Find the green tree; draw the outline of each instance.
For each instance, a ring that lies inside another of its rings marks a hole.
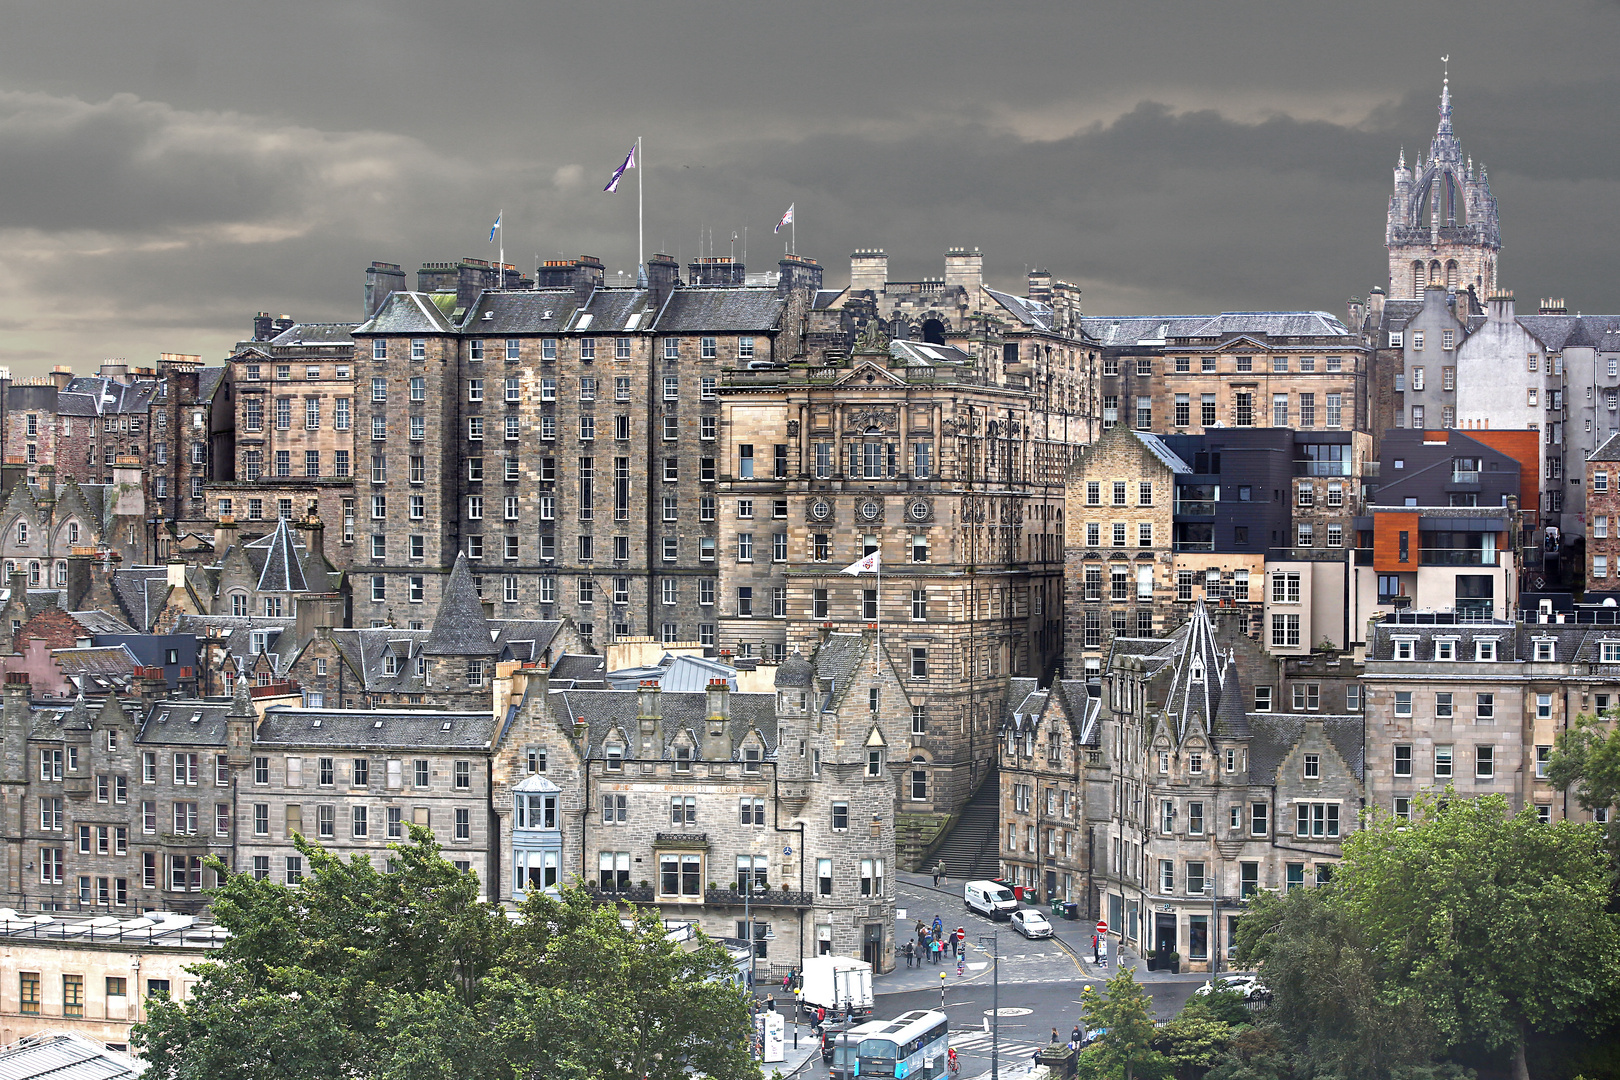
[[[1089,1030],[1102,1032],[1080,1056],[1079,1064],[1086,1077],[1131,1080],[1159,1080],[1171,1073],[1171,1061],[1152,1047],[1156,1034],[1150,997],[1135,980],[1131,969],[1125,968],[1108,981],[1102,993],[1089,986],[1081,993],[1082,1017]]]
[[[1614,807],[1620,800],[1620,730],[1611,721],[1594,716],[1581,716],[1572,727],[1558,735],[1547,770],[1548,779],[1558,788],[1573,787],[1579,803],[1587,810]]]
[[[1403,1067],[1427,1064],[1443,1045],[1417,1003],[1390,1001],[1382,992],[1383,973],[1376,956],[1342,906],[1342,890],[1335,885],[1294,889],[1284,894],[1260,893],[1239,921],[1236,948],[1240,964],[1260,967],[1273,997],[1266,1019],[1291,1037],[1305,1070],[1362,1080],[1385,1077]],[[1252,1072],[1281,1068],[1283,1061],[1263,1038],[1241,1056]]]
[[[561,898],[531,897],[517,921],[480,899],[477,880],[444,861],[429,831],[413,827],[411,844],[393,847],[394,873],[380,874],[364,855],[344,861],[298,839],[311,872],[298,889],[230,874],[214,896],[214,917],[232,934],[209,962],[194,967],[198,981],[186,1002],[155,1001],[132,1036],[149,1063],[147,1080],[309,1080],[338,1076],[409,1080],[542,1075],[559,1080],[677,1080],[697,1071],[720,1080],[757,1080],[760,1072],[747,1053],[748,1017],[726,950],[709,940],[671,942],[655,913],[596,905],[579,890],[566,889]]]
[[[1183,1078],[1200,1076],[1220,1059],[1230,1045],[1232,1034],[1232,1026],[1200,1009],[1184,1009],[1178,1016],[1158,1029],[1153,1045],[1154,1049],[1163,1055],[1178,1076]]]
[[[1449,1047],[1468,1043],[1510,1055],[1515,1080],[1528,1080],[1524,1049],[1531,1032],[1554,1032],[1572,1023],[1593,1027],[1612,1019],[1620,983],[1620,923],[1609,909],[1614,877],[1598,830],[1589,824],[1539,822],[1533,807],[1510,816],[1504,797],[1462,799],[1449,789],[1442,798],[1420,797],[1412,822],[1376,813],[1344,843],[1344,859],[1327,899],[1367,962],[1381,999],[1399,1014],[1421,1015]]]

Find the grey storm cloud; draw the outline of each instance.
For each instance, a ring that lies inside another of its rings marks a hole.
[[[13,9],[0,47],[0,362],[23,370],[180,350],[220,358],[260,309],[316,320],[355,317],[365,264],[494,256],[487,229],[501,209],[508,262],[589,252],[630,274],[636,261],[634,182],[609,197],[599,189],[636,134],[645,135],[646,247],[689,259],[708,243],[767,265],[783,250],[770,228],[790,202],[797,206],[799,251],[821,260],[837,285],[853,247],[884,246],[896,277],[939,275],[946,247],[981,246],[993,281],[1015,288],[1031,265],[1081,283],[1090,313],[1305,307],[1333,309],[1384,280],[1383,225],[1395,155],[1422,153],[1434,128],[1440,53],[1452,51],[1457,130],[1466,150],[1486,165],[1502,209],[1504,285],[1592,309],[1620,310],[1620,258],[1609,241],[1620,221],[1620,145],[1611,113],[1620,78],[1607,73],[1617,5],[1557,0],[1535,7],[1481,0],[1465,25],[1433,0],[1381,0],[1321,13],[1232,0],[1193,7],[1160,0],[1121,5],[1020,1],[992,9],[955,0],[826,1],[812,8],[691,0],[655,5],[485,1],[452,9],[418,0],[331,5],[293,0],[270,11],[170,0],[125,8],[67,0]],[[1432,41],[1413,28],[1444,25]]]

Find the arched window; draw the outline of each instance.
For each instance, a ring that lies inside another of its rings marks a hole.
[[[1454,260],[1449,260],[1446,265],[1445,270],[1446,277],[1445,278],[1448,288],[1455,288],[1458,284],[1460,265]]]
[[[1423,263],[1415,260],[1412,265],[1413,287],[1413,298],[1422,300],[1425,287],[1425,269]]]
[[[68,568],[68,563],[64,560],[58,560],[55,565],[56,586],[67,586]]]
[[[928,318],[922,324],[923,342],[941,345],[946,344],[944,333],[945,329],[943,322],[936,318]]]
[[[1438,260],[1431,260],[1428,270],[1428,280],[1432,283],[1439,283],[1444,281],[1443,272],[1443,268]]]
[[[41,564],[36,560],[29,563],[29,584],[33,586],[37,586],[41,584]]]
[[[928,788],[928,782],[927,759],[922,755],[913,755],[909,776],[910,780],[910,798],[914,801],[927,801],[929,797]]]
[[[20,545],[26,545],[29,541],[29,529],[27,521],[18,521],[16,525],[15,536],[16,534],[16,543]]]

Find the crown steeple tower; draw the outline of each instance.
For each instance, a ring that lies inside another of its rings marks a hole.
[[[1394,171],[1394,189],[1389,206],[1386,230],[1390,284],[1390,297],[1421,299],[1425,286],[1437,282],[1458,290],[1472,289],[1482,298],[1495,289],[1498,254],[1501,246],[1496,201],[1490,190],[1485,170],[1463,154],[1452,127],[1452,104],[1448,74],[1443,83],[1438,107],[1439,123],[1426,156],[1418,156],[1416,172],[1406,164],[1403,150]]]

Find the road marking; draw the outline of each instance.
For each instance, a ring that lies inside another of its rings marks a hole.
[[[1033,1010],[1029,1008],[1017,1007],[1003,1007],[996,1010],[984,1010],[984,1016],[991,1016],[1014,1017],[1031,1015]]]

